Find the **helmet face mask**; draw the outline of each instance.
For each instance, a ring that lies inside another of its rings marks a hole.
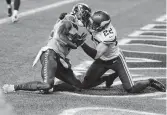
[[[72,10],[72,13],[75,15],[77,19],[81,21],[84,25],[85,22],[86,24],[88,20],[91,15],[91,9],[88,7],[89,6],[83,3],[78,3],[80,4],[75,5]]]

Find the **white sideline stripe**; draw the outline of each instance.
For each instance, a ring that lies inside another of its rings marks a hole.
[[[128,35],[130,37],[151,37],[162,38],[166,38],[166,36],[162,36],[148,35],[142,35],[140,34],[149,32],[156,33],[166,33],[166,31],[136,31]]]
[[[164,15],[160,17],[155,20],[155,21],[160,22],[167,22],[165,20],[167,19],[167,15]]]
[[[133,43],[129,44],[124,44],[125,47],[125,45],[130,46],[134,46],[132,45],[137,46],[142,46],[140,47],[145,46],[154,47],[161,48],[165,48],[166,50],[166,46],[155,45],[151,44],[146,44],[142,43],[144,44],[140,43]]]
[[[134,40],[135,42],[135,40],[142,41],[166,41],[166,39],[161,39],[149,38],[150,39],[146,38],[125,38],[122,40],[127,39],[128,42],[129,40],[129,42]],[[123,45],[125,44],[120,44]],[[125,43],[126,43],[126,42],[125,41]]]
[[[83,111],[83,112],[88,110],[92,110],[97,112],[99,110],[104,110],[108,111],[106,110],[110,111],[114,114],[115,112],[115,114],[119,114],[119,112],[126,114],[130,114],[130,113],[134,115],[136,114],[139,115],[164,115],[162,114],[149,112],[141,111],[134,110],[128,109],[115,108],[103,107],[82,107],[78,108],[74,108],[65,110],[61,113],[58,115],[74,115],[78,112]]]
[[[135,53],[140,53],[153,54],[159,54],[166,55],[166,52],[162,53],[163,52],[149,52],[137,51],[133,51],[125,50],[121,50],[123,51]]]
[[[163,29],[158,28],[160,29],[154,28],[152,27],[159,26],[166,26],[166,24],[149,24],[139,29],[144,30],[152,30],[163,31],[167,30],[165,29],[167,28]]]
[[[96,95],[82,94],[72,92],[64,91],[63,92],[59,91],[57,93],[61,94],[70,95],[83,97],[87,97],[91,98],[89,97],[96,98],[132,98],[141,97],[145,98],[153,96],[165,95],[167,93],[165,92],[159,92],[149,93],[141,94],[137,94],[133,95],[135,94],[127,95]],[[151,78],[152,77],[146,77],[142,78],[144,77],[140,77],[138,78],[133,78],[133,81],[144,80]],[[122,84],[121,81],[118,81],[114,82],[112,86],[120,85]],[[153,77],[156,79],[163,79],[161,78],[166,79],[166,77],[165,77]],[[104,85],[100,85],[97,87],[104,87]]]
[[[19,14],[19,15],[17,16],[22,17],[34,14],[40,12],[54,8],[59,6],[63,6],[62,5],[74,2],[80,1],[82,0],[64,0],[62,1],[56,2],[52,4],[48,5],[33,9],[20,13]],[[6,18],[0,19],[0,24],[3,24],[8,22],[11,21],[11,17]]]

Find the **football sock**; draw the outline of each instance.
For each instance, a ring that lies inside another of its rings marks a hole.
[[[6,0],[6,3],[11,6],[11,0]]]
[[[15,0],[14,3],[14,10],[17,10],[18,12],[20,5],[20,0]]]
[[[14,87],[16,91],[19,90],[33,91],[42,90],[46,90],[50,89],[50,88],[49,84],[44,83],[39,81],[33,81],[31,82],[24,83],[22,84],[14,85]]]
[[[150,81],[148,80],[143,80],[141,81],[137,81],[131,90],[128,91],[131,93],[138,93],[142,91],[147,88],[150,84]]]

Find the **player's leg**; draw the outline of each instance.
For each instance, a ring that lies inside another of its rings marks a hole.
[[[83,82],[82,85],[83,88],[86,89],[97,86],[98,85],[104,82],[106,80],[100,77],[102,77],[102,76],[108,69],[103,66],[103,62],[100,60],[95,60],[91,65],[87,71]]]
[[[12,9],[11,0],[6,0],[8,11],[8,15],[9,17],[12,16]]]
[[[149,86],[149,82],[148,80],[144,81],[141,81],[135,84],[134,83],[132,79],[132,77],[129,70],[125,59],[122,53],[119,55],[119,57],[116,63],[112,64],[116,66],[113,67],[114,70],[114,67],[116,72],[117,72],[120,79],[122,83],[125,90],[132,93],[136,93],[141,91],[145,89],[145,88]]]
[[[127,64],[123,55],[122,53],[119,57],[117,63],[116,61],[114,68],[113,66],[113,70],[115,67],[115,71],[119,74],[118,75],[123,84],[124,89],[128,92],[133,93],[138,93],[142,91],[148,87],[149,86],[151,86],[151,82],[148,78],[148,80],[143,80],[137,81],[135,84],[132,80],[132,77],[127,66]]]
[[[71,66],[67,66],[70,68],[65,68],[60,61],[59,57],[58,59],[57,62],[58,60],[58,65],[59,67],[57,71],[56,77],[61,80],[65,82],[66,83],[67,83],[73,87],[77,89],[79,89],[82,85],[80,81],[81,80],[78,80],[73,72],[73,69],[72,71]],[[70,65],[69,63],[68,65]]]
[[[3,89],[5,93],[10,92],[21,90],[31,91],[42,90],[46,92],[53,87],[54,83],[55,72],[57,68],[57,63],[55,58],[56,58],[54,54],[54,51],[50,50],[48,50],[42,54],[40,59],[41,61],[42,67],[41,71],[41,75],[43,79],[43,82],[37,81],[33,81],[25,83],[23,83],[15,85],[9,85],[7,84],[3,86]]]
[[[18,21],[18,13],[20,6],[21,1],[19,0],[14,0],[14,9],[12,17],[12,22],[14,22]]]
[[[108,89],[113,83],[114,81],[118,76],[118,73],[116,72],[105,76],[104,77],[104,78],[106,82],[106,84],[105,84]]]

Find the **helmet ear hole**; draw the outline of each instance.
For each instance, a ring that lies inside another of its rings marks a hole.
[[[91,25],[92,23],[92,29],[99,32],[99,31],[103,31],[101,30],[108,26],[111,20],[110,17],[107,12],[103,11],[96,11],[96,13],[95,11],[91,17],[92,21]]]

